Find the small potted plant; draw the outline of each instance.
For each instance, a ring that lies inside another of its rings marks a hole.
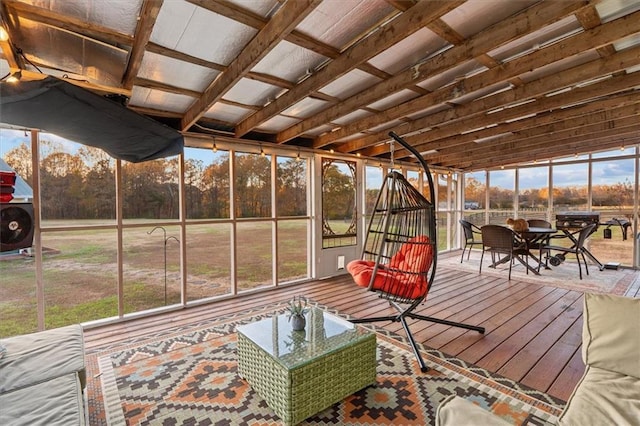
[[[288,311],[288,318],[292,325],[292,330],[297,331],[304,330],[306,323],[305,315],[308,310],[308,304],[307,299],[301,296],[298,296],[289,302]]]

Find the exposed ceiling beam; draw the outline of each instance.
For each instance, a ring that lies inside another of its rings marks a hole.
[[[246,9],[224,0],[186,0],[191,3],[199,6],[217,14],[224,16],[242,23],[255,29],[261,30],[268,21],[268,20]],[[283,39],[287,41],[331,59],[338,58],[341,53],[338,49],[320,42],[296,30],[294,30]],[[367,63],[363,63],[357,68],[383,79],[388,78],[388,74],[378,69]]]
[[[457,135],[437,142],[444,147],[437,149],[437,153],[424,155],[425,161],[440,163],[455,159],[462,152],[473,154],[474,150],[490,149],[511,140],[523,140],[529,137],[552,134],[553,132],[577,126],[581,126],[606,120],[640,114],[640,101],[638,94],[632,93],[621,96],[615,96],[595,102],[561,110],[556,110],[541,114],[529,119],[500,124],[485,130]],[[490,140],[491,142],[477,143],[476,140]]]
[[[530,82],[525,85],[484,98],[415,120],[394,130],[401,135],[410,133],[420,129],[438,128],[437,132],[427,130],[416,136],[407,136],[405,139],[422,151],[450,146],[451,140],[438,141],[438,139],[454,136],[473,130],[497,124],[498,116],[486,113],[505,107],[512,111],[517,111],[517,116],[509,118],[521,117],[540,112],[539,103],[533,102],[521,106],[516,110],[509,107],[518,102],[538,98],[564,87],[571,87],[582,82],[617,73],[621,69],[629,68],[640,64],[640,46],[622,51],[611,57],[599,59],[577,66],[559,74],[553,74]],[[380,140],[389,139],[385,133],[381,132],[363,141],[348,142],[340,148],[340,152],[351,152],[357,150],[362,146],[372,145]],[[363,154],[375,156],[385,153],[385,147],[372,147],[364,150]],[[554,96],[554,101],[558,102],[557,108],[571,104],[566,96]],[[403,149],[395,153],[400,157],[410,154]],[[426,137],[430,141],[428,145],[422,142]],[[574,90],[570,95],[576,95]],[[570,102],[579,102],[580,99]]]
[[[640,130],[636,128],[630,127],[629,128],[609,130],[589,135],[587,139],[582,135],[557,141],[558,147],[552,151],[549,150],[548,145],[513,154],[507,153],[499,157],[486,158],[482,159],[470,159],[464,164],[465,169],[474,170],[481,170],[485,169],[496,168],[500,165],[506,166],[545,160],[567,156],[583,154],[588,152],[619,148],[623,140],[627,138],[636,139],[640,136]]]
[[[590,114],[563,120],[559,117],[555,122],[534,127],[524,130],[517,131],[513,134],[489,141],[485,143],[476,143],[472,141],[438,153],[424,156],[426,162],[445,166],[449,166],[457,163],[461,157],[482,158],[489,153],[494,156],[499,155],[500,152],[519,152],[541,144],[548,144],[550,140],[559,140],[571,132],[577,131],[581,135],[587,135],[598,130],[597,126],[603,123],[607,126],[619,124],[615,127],[629,126],[632,122],[640,128],[640,102],[639,103],[603,111],[597,111]],[[497,130],[496,135],[501,134]]]
[[[462,44],[449,50],[397,75],[385,82],[379,84],[348,99],[340,105],[324,111],[300,124],[293,130],[287,129],[288,134],[283,134],[280,138],[285,139],[299,132],[303,132],[311,128],[316,127],[319,120],[326,121],[325,117],[335,118],[359,106],[367,104],[380,97],[382,93],[392,93],[405,88],[407,84],[414,84],[438,73],[452,68],[472,58],[481,57],[494,48],[530,32],[535,31],[572,13],[585,4],[577,2],[546,2],[524,11],[506,21],[494,25],[479,33]],[[358,122],[323,137],[317,138],[314,147],[319,148],[325,146],[342,137],[352,134],[350,130],[356,127]],[[427,106],[435,104],[432,95],[424,95],[422,104]],[[383,124],[382,120],[378,119],[372,127]],[[403,114],[395,114],[394,118],[399,118]],[[355,133],[364,129],[358,128]]]
[[[349,48],[338,58],[330,62],[311,76],[272,102],[259,112],[250,116],[236,126],[236,136],[240,137],[254,128],[303,98],[311,91],[317,90],[333,80],[353,69],[362,63],[433,21],[464,2],[459,0],[446,2],[425,0],[419,3],[357,44]]]
[[[133,82],[139,71],[146,46],[150,39],[152,31],[164,0],[144,0],[138,17],[138,21],[134,35],[134,41],[129,56],[122,82],[124,88],[129,89],[133,88]]]
[[[103,26],[87,22],[81,19],[59,14],[48,9],[33,6],[29,4],[14,0],[4,0],[3,2],[10,13],[15,12],[22,18],[32,20],[53,27],[62,29],[90,38],[104,42],[112,45],[131,46],[133,42],[133,36],[119,32]]]
[[[541,98],[531,103],[507,109],[488,115],[481,115],[464,121],[466,126],[468,122],[469,129],[480,128],[502,122],[519,118],[535,112],[544,112],[559,109],[569,105],[608,96],[620,92],[629,92],[629,88],[640,85],[640,73],[634,73],[626,76],[618,76],[597,84],[583,87],[556,96]],[[444,138],[460,133],[460,126],[445,126],[419,135],[420,139],[428,141],[420,143],[413,136],[411,143],[419,152],[423,152],[448,146]],[[411,155],[402,149],[398,154],[397,158],[402,158]]]
[[[624,37],[637,31],[636,24],[622,18],[623,22],[614,21],[603,25],[594,30],[593,37],[586,36],[587,32],[574,36],[572,44],[557,43],[506,63],[497,68],[491,69],[468,78],[456,84],[442,88],[432,93],[389,109],[375,116],[367,117],[344,127],[345,134],[351,134],[356,133],[417,111],[448,102],[455,102],[455,98],[463,94],[472,93],[484,88],[507,82],[509,78],[527,72],[532,69],[552,63],[591,48],[608,43],[617,38],[620,33]],[[407,124],[400,135],[439,124],[442,120],[432,120],[431,115]],[[332,134],[341,132],[340,131],[319,137],[315,145],[325,145],[339,139]],[[582,78],[582,74],[572,73],[568,76],[564,75],[554,75],[549,78],[563,79],[563,77]],[[548,91],[559,90],[567,86],[559,85],[548,87]],[[640,19],[640,11],[628,16]],[[377,143],[374,136],[367,140],[372,145]],[[515,102],[529,98],[530,95],[511,101]],[[463,106],[457,106],[455,110],[464,110]]]
[[[256,64],[263,58],[319,4],[322,0],[297,0],[287,2],[245,47],[239,55],[234,59],[223,73],[215,79],[202,95],[187,111],[181,121],[181,129],[186,130],[192,125],[218,100]]]

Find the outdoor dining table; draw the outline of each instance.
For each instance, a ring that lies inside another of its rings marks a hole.
[[[520,240],[515,243],[526,250],[526,255],[537,262],[537,266],[542,264],[541,254],[542,250],[540,250],[539,257],[532,253],[531,248],[536,244],[540,244],[549,236],[556,233],[558,231],[552,228],[534,227],[530,227],[526,230],[522,231],[517,231],[508,225],[509,230],[511,228]],[[539,271],[539,267],[533,267],[527,260],[523,259],[523,255],[514,252],[514,259],[519,261],[523,265],[530,271],[536,275],[540,275]],[[512,260],[511,256],[507,256],[490,266],[494,267],[500,264],[505,263]],[[544,269],[549,269],[546,265]]]
[[[539,252],[539,257],[536,257],[530,249],[536,245],[540,246],[548,237],[556,233],[558,231],[554,228],[534,227],[530,227],[526,230],[520,231],[513,230],[521,239],[521,243],[526,250],[528,256],[536,261],[540,267],[543,264],[542,255],[542,247]],[[539,267],[534,268],[527,262],[522,262],[530,271],[537,275],[540,275],[539,271]],[[545,265],[545,269],[551,269],[546,264]]]

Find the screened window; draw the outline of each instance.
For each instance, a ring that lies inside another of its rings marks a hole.
[[[322,163],[322,224],[323,248],[346,246],[356,244],[357,223],[356,218],[356,163],[347,161],[323,158]]]

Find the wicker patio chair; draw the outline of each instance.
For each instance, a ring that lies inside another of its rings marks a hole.
[[[496,267],[499,264],[509,262],[509,279],[510,281],[513,261],[517,260],[526,266],[527,275],[529,270],[528,261],[529,252],[517,235],[514,231],[507,227],[499,225],[485,225],[481,227],[483,247],[479,270],[481,274],[484,252],[490,252],[492,260],[492,267]]]
[[[458,221],[461,225],[464,233],[465,241],[461,258],[461,262],[462,264],[465,252],[468,248],[468,253],[467,257],[469,261],[470,256],[470,252],[474,245],[482,246],[481,235],[481,231],[479,227],[465,220],[462,219]],[[478,236],[478,239],[475,238]]]

